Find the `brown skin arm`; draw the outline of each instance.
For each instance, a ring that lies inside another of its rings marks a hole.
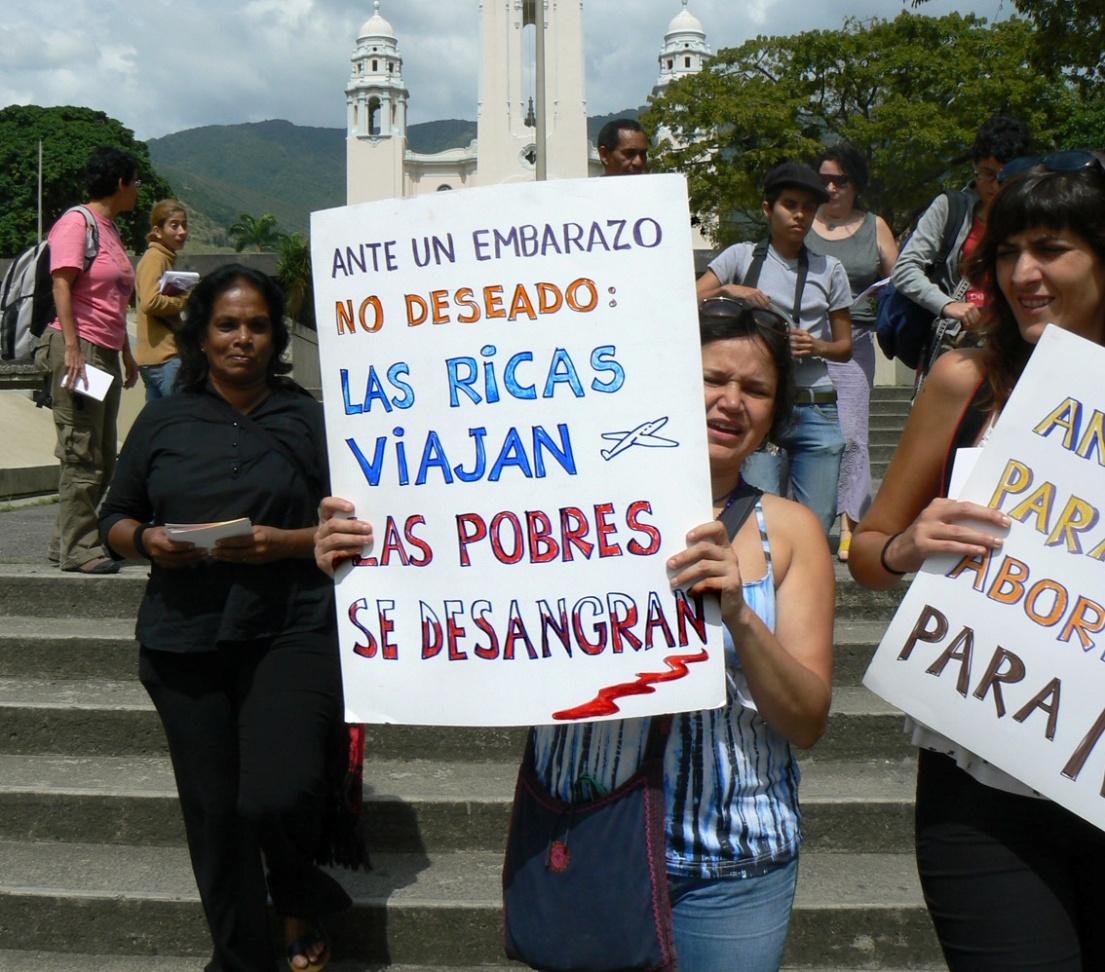
[[[801,358],[814,356],[837,362],[844,362],[851,359],[853,350],[852,325],[850,313],[847,307],[830,313],[829,318],[832,335],[832,341],[826,341],[816,338],[808,330],[793,328],[789,332],[792,355],[796,358]]]
[[[173,569],[190,566],[210,557],[218,561],[258,565],[286,559],[308,559],[313,556],[315,527],[290,530],[254,525],[251,535],[221,539],[210,551],[186,542],[178,542],[169,538],[166,528],[162,526],[149,527],[143,532],[142,543],[152,561],[162,568]],[[118,554],[128,559],[143,559],[133,540],[139,521],[130,518],[117,521],[108,533],[108,544]]]
[[[712,592],[720,597],[722,619],[732,635],[754,702],[765,722],[795,745],[808,749],[820,738],[826,726],[831,698],[833,653],[832,638],[834,583],[831,560],[824,534],[812,513],[797,503],[767,495],[763,500],[772,548],[776,585],[776,630],[772,633],[744,601],[741,570],[736,552],[737,543],[729,544],[724,525],[716,520],[693,529],[687,536],[687,549],[669,559],[673,587],[686,587],[693,593]],[[757,524],[751,520],[742,527],[742,538],[747,531],[755,533],[754,544],[760,542]]]
[[[86,382],[85,359],[80,349],[78,331],[72,308],[72,287],[79,274],[79,270],[75,268],[61,268],[52,272],[52,293],[65,345],[65,366],[67,374],[67,387],[74,388],[77,381]]]
[[[897,535],[885,552],[886,563],[897,572],[917,571],[928,557],[940,553],[972,556],[1000,548],[1002,541],[973,526],[971,520],[1006,528],[1010,520],[1002,513],[977,504],[941,498],[943,464],[961,417],[983,375],[978,351],[962,351],[943,354],[934,366],[912,410],[881,487],[869,511],[854,531],[848,566],[855,580],[869,588],[879,590],[892,588],[901,577],[884,569],[879,559],[889,538]]]
[[[889,226],[882,217],[876,215],[876,238],[881,276],[886,277],[890,275],[899,253],[898,245]]]
[[[766,308],[770,306],[770,299],[762,290],[752,287],[747,287],[736,284],[723,284],[712,270],[708,270],[696,281],[696,296],[699,301],[709,297],[723,296],[745,300],[754,305]]]

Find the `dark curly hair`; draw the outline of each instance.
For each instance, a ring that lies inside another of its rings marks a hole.
[[[111,147],[99,146],[91,152],[84,171],[84,184],[90,200],[105,199],[118,191],[120,179],[124,184],[130,185],[137,178],[139,166],[138,161],[133,155]]]
[[[761,326],[756,323],[754,314],[745,312],[760,310],[734,298],[718,297],[703,300],[699,306],[700,342],[702,348],[714,342],[739,338],[755,338],[762,342],[775,368],[777,379],[772,421],[767,437],[776,443],[790,425],[795,396],[794,367],[787,330]]]
[[[1105,210],[1105,170],[1098,164],[1075,172],[1052,172],[1038,165],[1003,186],[990,207],[986,233],[968,269],[971,280],[987,289],[991,316],[983,333],[987,372],[993,403],[999,407],[1006,402],[1032,351],[1032,346],[1023,340],[1012,309],[997,284],[998,250],[1014,235],[1037,227],[1075,232],[1089,244],[1101,262],[1105,264],[1105,221],[1100,217]],[[1101,164],[1105,166],[1105,155],[1094,152]]]
[[[855,188],[857,197],[865,191],[869,184],[869,172],[867,163],[862,153],[849,142],[843,141],[832,146],[824,148],[816,158],[813,168],[819,171],[822,163],[826,161],[836,162],[850,180]]]
[[[971,149],[971,159],[976,163],[991,156],[1004,164],[1029,152],[1031,148],[1031,133],[1026,123],[1014,117],[998,113],[991,116],[979,129]]]
[[[283,384],[285,380],[279,377],[291,371],[291,365],[281,359],[291,338],[284,318],[284,295],[278,284],[268,275],[250,267],[240,264],[227,264],[204,276],[190,294],[185,311],[185,323],[175,336],[181,364],[175,384],[178,389],[197,391],[204,387],[208,378],[208,362],[201,346],[206,335],[216,299],[239,282],[244,282],[260,293],[268,309],[272,330],[273,352],[267,366],[267,379],[270,385]]]

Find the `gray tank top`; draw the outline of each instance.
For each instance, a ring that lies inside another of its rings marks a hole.
[[[846,238],[837,240],[827,240],[811,228],[805,240],[806,245],[812,252],[835,257],[844,266],[853,296],[859,294],[878,279],[880,274],[880,263],[877,243],[875,214],[867,212],[857,232]],[[870,298],[861,305],[855,305],[850,309],[854,326],[869,329],[874,326],[876,315],[874,298]]]

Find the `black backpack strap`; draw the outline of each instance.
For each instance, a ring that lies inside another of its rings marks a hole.
[[[763,491],[747,483],[742,480],[730,495],[722,512],[718,517],[725,526],[730,540],[735,538],[741,527],[750,515],[759,499],[763,495]]]
[[[969,200],[964,192],[956,190],[945,190],[943,194],[947,198],[948,212],[941,242],[941,248],[933,263],[932,275],[936,278],[942,278],[946,276],[946,264],[954,246],[968,212]],[[944,281],[950,287],[951,281]]]
[[[763,240],[756,244],[752,252],[752,259],[748,269],[740,282],[743,287],[756,287],[768,252],[769,240]],[[734,279],[733,283],[738,282]]]
[[[794,326],[800,326],[801,302],[809,271],[809,257],[807,248],[803,245],[798,258],[798,267],[792,318]],[[769,241],[764,240],[757,243],[752,253],[752,260],[740,285],[747,287],[757,287],[762,269],[768,253]]]

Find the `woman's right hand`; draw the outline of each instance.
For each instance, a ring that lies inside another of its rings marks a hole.
[[[208,554],[205,549],[197,547],[192,543],[175,541],[169,537],[167,530],[164,526],[155,526],[144,529],[141,539],[142,546],[152,562],[165,569],[178,569],[192,566],[204,560]]]
[[[87,379],[85,368],[86,361],[78,343],[71,346],[66,345],[64,355],[64,364],[66,372],[65,381],[65,387],[72,392],[79,387],[87,387]]]
[[[1003,543],[1002,539],[991,535],[968,521],[988,523],[1000,529],[1007,529],[1011,522],[1009,517],[1000,511],[976,503],[940,498],[931,501],[907,529],[892,537],[883,550],[883,566],[900,573],[910,573],[920,569],[926,559],[937,554],[950,554],[961,557],[981,556],[1000,549]]]
[[[346,499],[331,496],[322,500],[319,509],[319,525],[315,534],[315,560],[319,568],[332,578],[338,564],[345,560],[359,556],[364,547],[372,542],[373,532],[371,523],[353,518],[355,510],[354,505]]]
[[[982,322],[982,309],[972,303],[960,301],[952,301],[945,305],[940,316],[960,321],[967,330],[974,330]]]

